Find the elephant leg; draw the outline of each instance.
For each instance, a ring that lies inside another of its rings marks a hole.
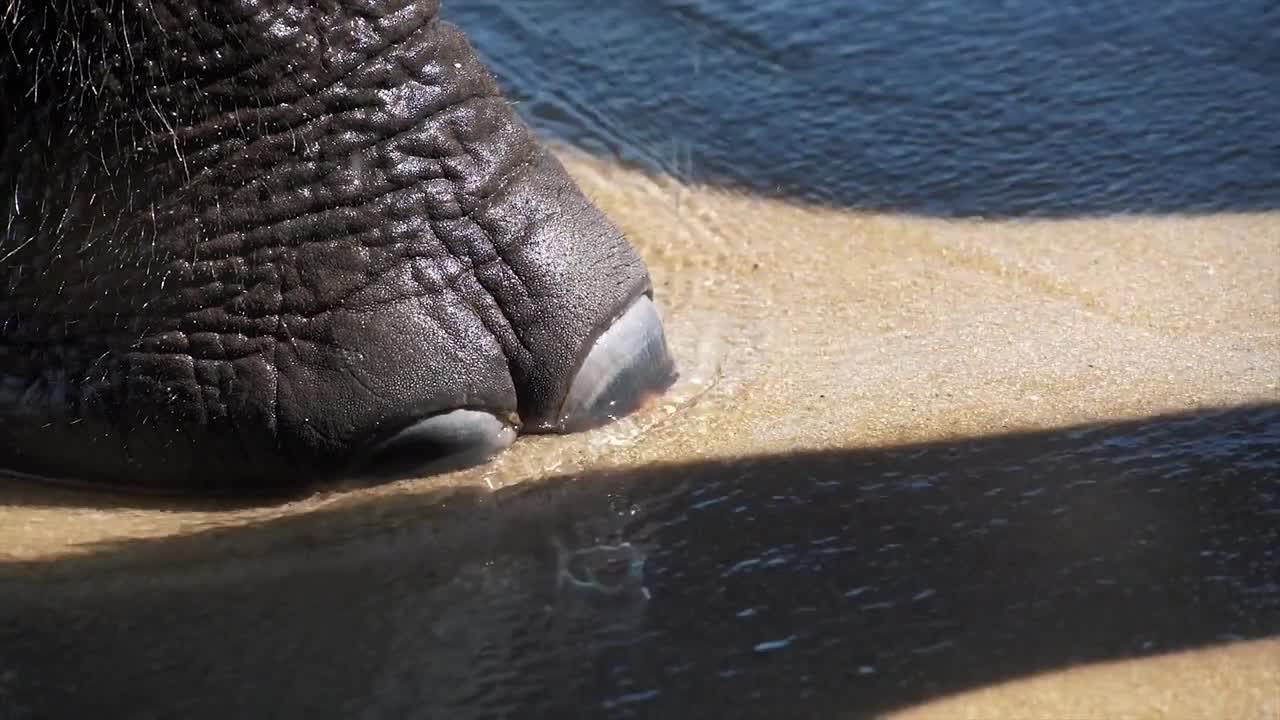
[[[625,413],[675,379],[646,268],[618,229],[586,199],[565,170],[518,119],[460,31],[441,20],[434,0],[70,0],[10,3],[0,14],[3,123],[0,154],[0,469],[102,486],[184,492],[273,491],[407,460],[426,471],[474,462],[506,446],[517,432],[574,432]]]

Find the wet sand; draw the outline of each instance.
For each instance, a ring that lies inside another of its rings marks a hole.
[[[452,475],[367,489],[343,489],[268,507],[231,507],[87,495],[17,483],[0,488],[0,585],[9,593],[23,576],[88,602],[109,584],[118,598],[173,581],[190,588],[251,584],[308,563],[342,562],[343,546],[379,544],[390,526],[413,532],[414,514],[426,517],[441,548],[475,530],[422,509],[455,487],[461,497],[558,478],[799,453],[862,451],[991,437],[1239,406],[1271,407],[1280,401],[1280,216],[1275,213],[1047,221],[953,221],[841,210],[751,197],[648,175],[562,148],[562,156],[588,193],[621,225],[649,263],[683,376],[670,395],[636,416],[594,433],[564,438],[525,438],[490,466]],[[901,717],[1280,717],[1276,697],[1280,641],[1272,637],[1107,664],[1065,667],[931,701]],[[205,551],[181,544],[162,561],[127,551],[142,539],[208,538]],[[1259,550],[1274,561],[1276,547]]]

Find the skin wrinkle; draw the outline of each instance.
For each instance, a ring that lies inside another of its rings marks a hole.
[[[8,262],[35,264],[0,306],[7,320],[0,346],[0,373],[41,386],[61,356],[72,370],[62,382],[66,414],[83,425],[58,429],[63,444],[96,443],[96,457],[80,461],[109,476],[129,467],[135,483],[243,484],[296,483],[363,441],[395,430],[387,425],[453,407],[480,407],[541,422],[553,413],[591,338],[648,287],[647,273],[625,241],[518,121],[460,32],[437,19],[434,3],[355,1],[300,8],[286,1],[227,3],[200,0],[80,2],[37,12],[52,28],[74,32],[51,53],[40,32],[22,40],[40,64],[19,70],[46,98],[27,100],[21,128],[0,138],[0,156],[25,166],[0,183],[23,181],[36,189],[28,208],[7,202],[17,235],[35,242]],[[28,432],[19,425],[14,438],[0,441],[0,467],[14,456]],[[90,76],[103,80],[56,97],[58,80]],[[37,405],[56,402],[48,385]],[[37,449],[36,465],[56,458]],[[13,411],[0,400],[0,422]]]
[[[255,121],[260,124],[266,121],[270,126],[271,110],[277,110],[283,117],[296,116],[301,119],[298,124],[289,124],[286,118],[284,127],[277,131],[263,133],[254,142],[265,146],[278,136],[296,132],[314,123],[331,122],[337,115],[329,115],[325,117],[312,117],[313,106],[323,106],[326,102],[334,102],[338,98],[330,99],[324,96],[344,83],[354,74],[362,69],[362,65],[356,64],[331,81],[328,85],[310,94],[296,99],[273,102],[274,108],[264,106],[255,110]],[[214,142],[227,128],[240,129],[244,127],[242,110],[231,110],[222,115],[186,129],[184,133],[198,147],[203,135],[212,134]],[[372,108],[377,103],[371,102],[366,105],[353,104],[345,107],[346,112]],[[396,50],[396,45],[389,43],[368,61],[372,62],[378,60],[381,53]],[[259,149],[251,145],[247,145],[241,154],[223,161],[227,163]],[[428,24],[418,29],[425,32],[430,29]],[[211,165],[207,171],[212,172],[218,165]],[[375,136],[372,144],[378,142]]]
[[[469,311],[474,319],[481,323],[485,323],[485,316],[475,310],[473,306],[464,300],[464,294],[459,287],[472,278],[470,265],[458,262],[457,257],[443,252],[436,261],[443,263],[448,263],[454,266],[448,274],[445,281],[435,291],[436,301],[442,303],[453,302]],[[410,262],[408,266],[416,283],[416,287],[424,292],[420,294],[415,294],[408,298],[420,304],[429,296],[431,283],[424,276],[424,270],[420,262]],[[373,308],[366,303],[361,303],[356,312],[370,312]],[[510,367],[510,361],[503,346],[499,343],[498,350],[504,354],[504,362]],[[451,332],[443,325],[437,325],[442,332]]]
[[[363,66],[357,63],[352,65],[352,68],[343,76],[336,79],[330,87],[331,88],[350,74],[355,72]],[[231,157],[227,160],[234,165],[234,160],[240,158],[244,155],[249,154],[257,147],[248,147],[247,152],[242,152],[242,154],[229,156]],[[388,42],[388,44],[384,46],[384,50],[391,50],[396,49],[396,45],[393,45],[392,42]],[[278,102],[278,105],[288,109],[288,100]],[[152,108],[155,108],[154,97],[148,95],[148,101],[151,101]],[[270,142],[270,136],[261,137],[261,142]],[[156,113],[158,118],[159,116],[163,120],[163,114],[157,108]],[[307,118],[307,111],[302,111],[301,114],[303,118]],[[205,172],[214,172],[214,168],[210,167],[211,168],[206,168]],[[182,197],[179,197],[178,201],[183,201]],[[425,23],[422,28],[428,27]],[[261,119],[261,115],[259,115],[259,120]]]
[[[214,97],[213,87],[221,84],[232,90],[238,87],[252,85],[244,81],[255,77],[268,76],[263,70],[271,62],[279,60],[266,51],[254,56],[243,42],[232,48],[232,41],[244,34],[257,22],[261,22],[251,9],[236,10],[232,2],[219,7],[228,12],[219,19],[226,21],[227,15],[239,16],[239,20],[222,23],[198,22],[202,15],[189,13],[187,18],[180,19],[166,8],[166,14],[178,30],[188,31],[170,33],[155,11],[156,3],[143,2],[156,20],[157,29],[167,42],[184,39],[188,35],[196,37],[223,36],[229,40],[216,48],[205,48],[206,52],[198,52],[199,48],[191,44],[176,51],[189,53],[196,60],[183,66],[187,74],[148,92],[152,99],[168,99],[173,91],[182,89],[188,83],[204,80],[203,75],[212,75],[205,85],[198,85],[193,88],[193,95]],[[126,41],[124,56],[131,59],[136,53],[145,53],[150,49]],[[239,59],[240,63],[233,63],[230,68],[220,67],[215,60],[227,57]],[[112,26],[111,22],[99,18],[99,27],[110,36]],[[145,43],[148,38],[144,35],[137,43]],[[120,26],[127,29],[127,21]],[[194,23],[196,27],[184,27]]]
[[[518,275],[515,269],[517,264],[510,261],[504,253],[501,245],[494,243],[495,251],[502,264],[511,274],[517,278],[517,283],[525,292],[524,302],[520,303],[517,308],[528,307],[529,301],[538,297],[537,292],[528,292],[532,285]],[[539,320],[535,311],[528,313],[533,317],[516,318],[514,312],[506,316],[508,321],[517,331],[517,337],[521,339],[522,346],[527,350],[519,328],[524,327],[534,327]],[[597,332],[589,336],[588,343],[593,345],[599,334],[603,332],[606,327],[602,325]],[[584,355],[579,361],[573,365],[573,372],[576,376],[577,371],[585,357]],[[563,208],[567,206],[569,202],[559,202],[558,206]],[[609,319],[610,325],[617,317],[613,317]]]
[[[475,216],[485,211],[485,203],[491,201],[506,189],[509,182],[521,172],[528,169],[534,161],[534,155],[531,151],[527,157],[499,180],[493,192],[486,197],[476,198],[475,207],[469,209],[465,208],[466,197],[459,198],[459,204],[463,210],[463,219],[468,220],[480,230],[482,235],[490,239],[490,246],[485,250],[492,249],[494,257],[476,266],[474,252],[468,252],[463,247],[462,252],[471,262],[473,272],[482,287],[492,296],[496,296],[497,290],[493,282],[486,283],[484,278],[489,274],[484,271],[495,263],[499,263],[515,278],[517,287],[523,286],[521,279],[504,257],[497,243],[493,241],[494,233],[483,226]],[[502,305],[498,304],[498,311],[506,323],[506,328],[510,328],[517,343],[522,357],[526,361],[535,355],[525,343],[518,330],[518,326]],[[508,354],[507,361],[508,366],[515,367]],[[509,353],[503,348],[504,355]]]
[[[346,209],[358,209],[361,205],[353,205],[349,206],[341,206],[341,208]],[[412,126],[404,131],[409,132],[413,130],[416,126]],[[505,182],[514,172],[508,174],[507,178],[504,178],[503,182]],[[378,198],[375,198],[367,201],[371,203],[373,202]],[[328,209],[339,209],[337,208],[325,208]],[[299,211],[301,217],[301,213],[305,211]],[[286,220],[280,222],[288,222]],[[397,138],[399,135],[397,133]],[[518,170],[519,168],[514,169]]]
[[[259,231],[265,234],[277,230],[293,221],[312,218],[322,213],[365,209],[369,206],[386,199],[386,196],[395,193],[412,191],[423,183],[443,178],[428,177],[420,180],[413,185],[393,188],[382,195],[376,195],[355,203],[324,206],[318,210],[312,209],[298,209],[286,217],[274,218],[267,222],[229,230],[216,237],[207,239],[206,244],[219,244],[236,236],[243,236]],[[277,247],[269,244],[270,240],[264,240],[257,246],[242,242],[239,250],[211,258],[202,258],[202,261],[246,256],[262,247]],[[527,162],[515,170],[527,167]]]

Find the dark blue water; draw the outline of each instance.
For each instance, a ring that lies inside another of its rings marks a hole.
[[[1072,216],[1117,213],[1187,213],[1280,209],[1280,4],[1274,0],[1127,2],[1120,0],[992,0],[914,2],[906,0],[623,0],[601,4],[570,0],[450,0],[445,12],[465,28],[538,130],[594,152],[697,181],[839,206],[946,215],[1007,216]]]

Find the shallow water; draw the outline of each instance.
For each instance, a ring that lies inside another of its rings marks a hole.
[[[236,717],[246,715],[337,717],[689,717],[708,713],[736,717],[863,717],[965,689],[1091,661],[1129,658],[1280,634],[1280,405],[974,440],[713,462],[566,477],[497,493],[399,499],[359,513],[332,512],[323,535],[300,530],[315,517],[118,547],[113,553],[49,565],[0,564],[0,717]],[[275,546],[232,568],[224,553],[260,542]]]
[[[1280,6],[1270,0],[1127,3],[1108,0],[996,0],[956,1],[628,0],[597,4],[568,0],[452,0],[444,11],[464,27],[538,129],[584,148],[689,179],[847,207],[954,216],[1062,216],[1278,209],[1280,198]]]

